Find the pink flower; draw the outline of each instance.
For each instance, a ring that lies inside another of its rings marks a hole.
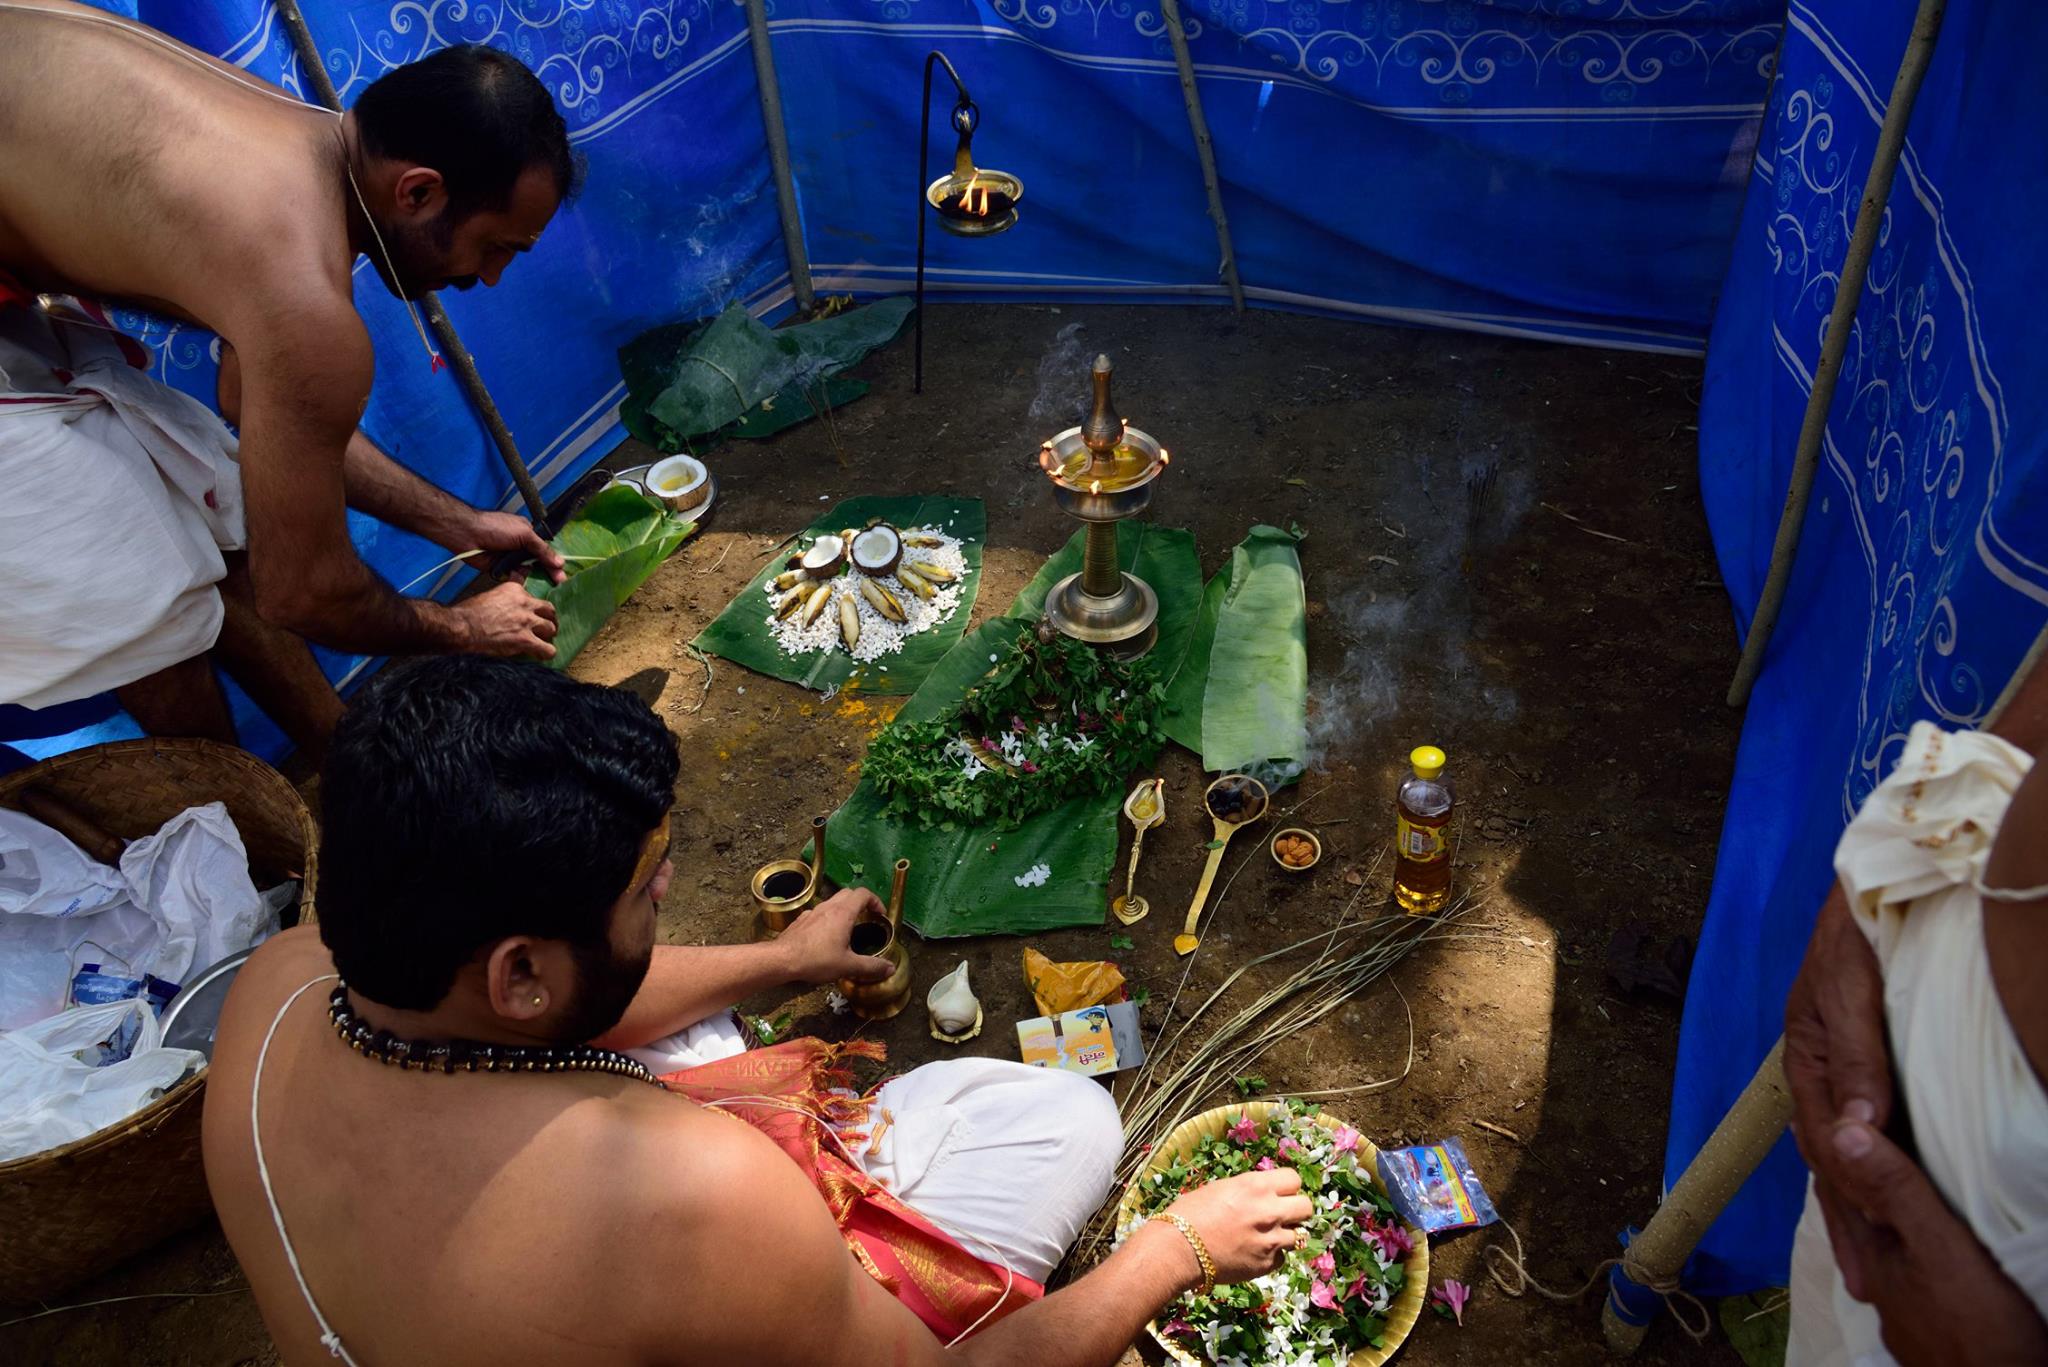
[[[1026,733],[1026,726],[1021,717],[1013,716],[1011,729],[1013,733],[1021,735]]]
[[[1432,1292],[1432,1305],[1438,1307],[1440,1314],[1446,1314],[1462,1326],[1462,1311],[1471,1296],[1471,1290],[1467,1285],[1455,1279],[1446,1279]]]
[[[1195,1335],[1198,1331],[1191,1324],[1179,1317],[1175,1317],[1162,1327],[1162,1333],[1169,1336],[1184,1335]]]
[[[985,750],[991,752],[999,751],[1000,747],[996,741],[991,738],[983,738],[982,745]]]
[[[1291,1136],[1284,1136],[1278,1141],[1277,1152],[1282,1157],[1287,1157],[1294,1153],[1299,1152],[1301,1147]]]
[[[1337,1310],[1339,1306],[1331,1284],[1326,1281],[1319,1280],[1314,1283],[1310,1295],[1310,1302],[1318,1308],[1326,1310]]]
[[[1253,1142],[1258,1136],[1258,1125],[1249,1115],[1243,1115],[1225,1132],[1230,1140],[1241,1145]]]
[[[1317,1279],[1326,1280],[1334,1277],[1335,1269],[1335,1261],[1332,1252],[1325,1251],[1317,1256],[1310,1264]]]
[[[1364,1295],[1368,1285],[1368,1279],[1362,1275],[1354,1281],[1345,1293],[1345,1299],[1354,1299]]]
[[[1033,762],[1026,760],[1021,763],[1022,770],[1028,774],[1034,774],[1039,771],[1039,767]]]
[[[1398,1221],[1390,1221],[1376,1228],[1375,1233],[1390,1262],[1413,1252],[1413,1239]]]
[[[1349,1126],[1339,1125],[1334,1132],[1333,1145],[1336,1152],[1355,1152],[1359,1138],[1358,1132]]]
[[[1266,1156],[1259,1159],[1255,1166],[1255,1171],[1270,1171],[1275,1169],[1277,1165],[1272,1157]]]

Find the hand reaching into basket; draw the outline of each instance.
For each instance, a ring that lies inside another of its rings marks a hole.
[[[1314,1211],[1310,1199],[1301,1194],[1302,1180],[1295,1168],[1283,1166],[1269,1171],[1251,1172],[1206,1184],[1177,1198],[1166,1213],[1184,1218],[1199,1236],[1210,1257],[1218,1285],[1248,1281],[1273,1271],[1296,1246],[1295,1227],[1308,1220]]]

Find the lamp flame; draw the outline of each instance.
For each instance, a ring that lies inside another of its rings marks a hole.
[[[1100,480],[1092,480],[1089,487],[1089,491],[1092,495],[1101,493],[1101,484]]]
[[[1162,447],[1160,451],[1160,462],[1162,466],[1170,464],[1170,454],[1168,450]]]
[[[990,206],[990,194],[988,186],[980,182],[977,174],[971,177],[966,186],[962,189],[958,203],[960,212],[975,217],[986,217]]]

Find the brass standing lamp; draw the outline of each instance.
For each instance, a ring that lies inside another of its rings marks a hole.
[[[1016,224],[1024,186],[1018,177],[1001,171],[977,167],[972,156],[971,140],[979,124],[979,112],[957,70],[941,52],[930,52],[924,65],[922,110],[920,120],[919,204],[915,295],[914,392],[922,393],[922,353],[927,207],[937,212],[942,228],[960,237],[977,238],[1000,234]],[[958,94],[950,119],[957,141],[953,172],[929,182],[929,121],[934,64],[944,66]]]
[[[1060,508],[1086,525],[1083,570],[1054,584],[1045,601],[1045,613],[1055,628],[1070,637],[1126,657],[1142,656],[1157,640],[1158,597],[1154,589],[1140,577],[1120,569],[1117,523],[1147,509],[1155,482],[1171,459],[1167,451],[1151,436],[1118,417],[1111,399],[1112,367],[1107,355],[1099,355],[1092,368],[1093,408],[1083,425],[1059,433],[1041,446],[1039,462],[1052,481]]]

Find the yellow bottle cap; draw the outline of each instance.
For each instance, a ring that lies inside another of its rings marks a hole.
[[[1411,751],[1410,760],[1416,777],[1427,780],[1437,778],[1446,765],[1446,754],[1436,746],[1421,746]]]

